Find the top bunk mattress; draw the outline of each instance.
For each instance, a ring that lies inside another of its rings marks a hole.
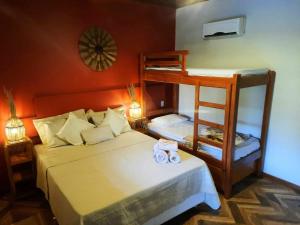
[[[259,68],[237,69],[217,69],[199,68],[188,68],[187,71],[189,76],[204,76],[223,77],[233,77],[234,74],[241,74],[241,76],[254,75],[258,75],[265,74],[269,71],[268,70],[267,68]],[[146,70],[150,70],[167,71],[175,71],[179,72],[182,71],[181,68],[163,67],[147,67]]]

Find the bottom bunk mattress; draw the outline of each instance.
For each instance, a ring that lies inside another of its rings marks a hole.
[[[219,197],[207,166],[204,161],[182,151],[178,151],[182,161],[177,164],[157,164],[153,158],[153,146],[158,140],[135,131],[131,131],[122,134],[113,139],[93,145],[81,146],[64,146],[50,149],[43,145],[35,145],[35,151],[37,162],[37,186],[43,190],[60,225],[114,225],[118,224],[149,225],[155,225],[160,224],[203,202],[215,209],[220,207]]]
[[[165,138],[175,140],[184,145],[192,149],[193,143],[193,135],[194,123],[191,121],[182,121],[180,122],[167,124],[165,123],[163,124],[154,122],[150,122],[148,125],[149,130],[158,134]],[[234,160],[236,161],[248,155],[253,152],[258,150],[260,147],[260,143],[258,139],[249,135],[240,134],[236,139],[235,151],[234,152]],[[205,143],[199,142],[198,150],[208,154],[215,158],[215,159],[222,160],[222,149]],[[203,133],[207,128],[206,126],[199,126],[199,134]]]

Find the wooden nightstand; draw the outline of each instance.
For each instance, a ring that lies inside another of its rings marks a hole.
[[[146,117],[142,117],[142,118],[135,119],[131,118],[128,119],[130,125],[132,129],[133,129],[142,133],[146,134],[148,132],[147,125],[148,121]]]
[[[33,144],[30,138],[26,137],[23,141],[15,142],[11,143],[5,140],[4,149],[5,159],[7,167],[8,175],[10,183],[11,193],[14,200],[17,197],[18,185],[27,181],[32,183],[34,179],[33,155]],[[28,185],[22,184],[23,188]]]

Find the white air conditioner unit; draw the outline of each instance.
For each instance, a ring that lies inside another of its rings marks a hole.
[[[208,23],[203,25],[203,33],[202,35],[203,39],[212,39],[237,36],[243,35],[245,32],[245,17],[240,17],[236,18],[229,19]]]

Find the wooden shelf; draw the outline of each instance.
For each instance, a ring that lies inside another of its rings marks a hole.
[[[32,161],[32,157],[25,153],[18,153],[20,154],[12,155],[10,157],[10,162],[11,166],[19,165],[22,164],[27,163]]]

